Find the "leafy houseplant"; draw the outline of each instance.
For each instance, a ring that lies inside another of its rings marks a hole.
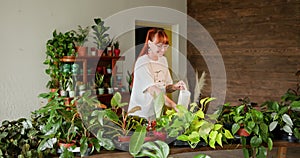
[[[98,93],[101,94],[105,93],[104,92],[103,83],[104,78],[104,74],[98,73],[98,71],[95,75],[95,83],[97,90],[98,88]]]
[[[215,144],[217,143],[222,147],[222,141],[226,141],[226,139],[232,139],[233,137],[229,130],[225,129],[222,124],[214,123],[217,119],[217,115],[213,114],[212,115],[204,114],[203,108],[198,108],[197,103],[192,103],[189,110],[185,107],[177,104],[178,113],[173,110],[167,111],[165,116],[162,116],[157,122],[157,126],[158,130],[162,128],[168,132],[170,137],[175,137],[179,140],[188,142],[191,147],[195,148],[198,144],[202,140],[209,144],[210,147],[215,148]],[[204,108],[211,100],[212,102],[213,98],[203,98],[200,102]],[[170,120],[171,117],[171,122]]]
[[[79,30],[75,31],[76,39],[75,41],[76,45],[76,49],[78,53],[79,56],[84,56],[86,55],[86,51],[87,47],[84,47],[84,43],[87,41],[87,37],[89,33],[90,29],[90,27],[89,26],[85,27],[85,28],[79,25],[78,24],[78,29]]]
[[[39,95],[40,97],[50,99],[47,105],[38,110],[34,112],[36,116],[35,119],[40,125],[42,136],[41,142],[37,148],[39,152],[43,152],[50,149],[56,149],[60,148],[57,143],[73,143],[77,146],[80,146],[80,152],[82,156],[85,155],[88,149],[88,145],[92,144],[91,153],[95,149],[99,151],[100,149],[100,140],[96,138],[92,137],[85,127],[79,114],[76,107],[71,106],[69,107],[65,106],[63,98],[56,93],[50,93],[43,93]],[[69,151],[62,148],[62,154],[70,154]]]
[[[120,41],[116,41],[112,44],[114,45],[114,55],[118,57],[120,55],[119,42]]]
[[[61,74],[60,67],[62,66],[62,62],[61,59],[65,56],[71,56],[75,57],[76,55],[75,47],[74,43],[75,37],[74,32],[70,31],[63,33],[59,32],[59,34],[55,29],[52,34],[53,37],[47,41],[46,46],[46,58],[43,63],[43,64],[48,66],[48,67],[45,71],[46,74],[49,75],[50,79],[47,84],[46,87],[51,89],[53,88],[58,90],[60,82],[59,84]]]
[[[134,129],[139,125],[142,123],[137,121],[131,116],[129,116],[129,114],[139,110],[142,108],[138,106],[134,108],[128,112],[126,112],[124,108],[127,104],[128,103],[123,103],[121,102],[122,98],[120,93],[118,92],[116,93],[115,93],[111,100],[111,104],[112,108],[111,109],[107,109],[100,111],[93,111],[91,115],[95,117],[96,121],[98,127],[107,129],[109,134],[111,138],[114,138],[118,136],[126,136]]]
[[[281,102],[273,101],[267,101],[261,106],[267,108],[267,112],[270,116],[271,120],[270,126],[269,124],[270,131],[274,133],[275,137],[282,137],[282,139],[285,139],[289,141],[295,141],[295,139],[300,139],[300,134],[299,130],[300,126],[300,118],[299,120],[300,114],[300,79],[297,84],[297,88],[295,89],[288,89],[286,93],[281,97]],[[299,70],[296,74],[299,78],[300,72],[300,71]],[[283,130],[286,134],[279,132]]]
[[[269,123],[268,117],[264,117],[265,112],[252,107],[251,104],[245,103],[247,102],[242,102],[242,104],[238,106],[230,106],[230,104],[226,104],[223,106],[227,106],[225,109],[229,110],[227,116],[226,114],[226,118],[228,118],[234,122],[231,129],[233,134],[236,134],[240,129],[244,128],[250,136],[241,135],[241,141],[243,148],[244,157],[248,157],[252,155],[254,155],[257,157],[266,157],[267,151],[262,142],[267,143],[269,151],[270,150],[272,150],[273,144],[273,142],[269,133],[268,123]],[[247,138],[251,139],[250,140],[250,144],[251,148],[249,149],[246,147],[247,143]],[[224,115],[220,116],[223,117]]]
[[[110,27],[108,27],[104,26],[104,21],[101,20],[101,18],[97,18],[95,19],[94,20],[95,24],[92,27],[93,32],[94,36],[95,37],[93,37],[95,41],[93,42],[97,45],[98,53],[99,51],[98,55],[100,56],[108,45],[110,43],[109,34],[106,33]]]
[[[40,134],[39,130],[31,120],[23,118],[13,121],[9,121],[7,120],[2,122],[2,126],[0,128],[0,157],[41,157],[46,155],[46,153],[39,152],[36,150],[40,141],[38,134],[39,135]]]

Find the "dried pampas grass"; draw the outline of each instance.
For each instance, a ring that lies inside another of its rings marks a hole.
[[[194,97],[194,102],[196,103],[198,102],[200,98],[201,92],[205,84],[205,78],[206,74],[205,71],[203,71],[201,76],[199,79],[198,71],[196,71],[195,74],[196,81],[195,82]]]

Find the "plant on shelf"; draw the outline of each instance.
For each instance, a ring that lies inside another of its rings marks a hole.
[[[47,41],[46,46],[46,58],[43,63],[43,64],[48,66],[48,67],[45,71],[46,74],[49,75],[50,79],[47,84],[46,87],[52,89],[58,89],[59,87],[59,80],[61,75],[60,68],[62,66],[62,62],[61,59],[65,56],[73,56],[73,59],[76,55],[75,47],[74,43],[75,37],[73,32],[71,31],[64,33],[59,32],[58,34],[56,30],[54,30],[52,34],[53,37]]]
[[[104,78],[104,74],[98,73],[98,71],[95,75],[95,84],[99,94],[103,94],[104,92],[103,84]]]
[[[78,30],[76,31],[74,31],[76,36],[76,38],[75,42],[77,51],[79,56],[85,56],[86,54],[86,49],[88,48],[84,47],[84,43],[89,39],[87,38],[90,30],[90,27],[89,26],[85,27],[85,28],[80,25],[78,25]]]
[[[265,112],[261,109],[253,108],[250,101],[246,98],[241,100],[241,105],[236,106],[232,106],[229,104],[225,104],[223,109],[227,109],[227,115],[224,116],[225,112],[219,117],[223,117],[223,121],[226,120],[233,120],[233,122],[231,130],[233,134],[238,133],[240,137],[243,148],[244,157],[248,158],[248,157],[252,156],[259,157],[267,157],[267,150],[263,143],[267,144],[269,150],[272,150],[273,142],[269,133],[269,117],[265,117]],[[251,140],[250,141],[250,148],[247,148],[247,139]]]
[[[47,41],[47,50],[49,50],[49,53],[55,57],[56,58],[61,58],[65,56],[75,56],[77,55],[75,49],[75,43],[74,43],[76,39],[75,34],[73,31],[68,31],[64,33],[61,32],[57,33],[56,30],[53,33],[53,38]]]
[[[113,44],[114,48],[114,55],[118,57],[120,55],[119,42],[117,39]]]
[[[94,36],[95,37],[93,37],[95,41],[94,42],[97,46],[98,51],[99,51],[98,55],[101,55],[110,42],[109,36],[110,35],[106,33],[109,29],[111,27],[108,27],[104,26],[104,21],[101,20],[101,18],[95,18],[94,20],[95,24],[92,27],[93,32]]]
[[[70,76],[68,72],[62,72],[62,75],[60,81],[61,90],[60,91],[61,96],[67,97],[66,96],[68,95],[67,90],[68,86],[69,88],[70,82]]]

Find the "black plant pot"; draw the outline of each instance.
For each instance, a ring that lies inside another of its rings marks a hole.
[[[178,140],[177,139],[175,140],[171,143],[174,147],[189,147],[191,146],[187,143],[189,142]],[[196,148],[207,146],[207,145],[204,141],[200,141],[197,145]]]

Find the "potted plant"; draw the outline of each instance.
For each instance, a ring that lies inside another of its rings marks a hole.
[[[300,86],[299,82],[296,89],[288,89],[286,93],[281,97],[281,101],[280,102],[274,101],[267,101],[261,105],[263,108],[267,109],[266,111],[270,119],[270,123],[269,127],[270,131],[274,134],[274,138],[278,139],[279,138],[292,142],[298,142],[300,138],[300,134],[299,130],[300,124],[299,114],[300,108]]]
[[[41,157],[45,156],[49,153],[47,152],[38,152],[37,148],[39,144],[39,135],[41,134],[38,127],[37,128],[36,124],[29,119],[23,118],[19,118],[21,119],[10,121],[6,120],[2,122],[2,124],[0,127],[0,157]]]
[[[227,139],[233,139],[233,137],[229,130],[226,129],[222,124],[216,123],[217,118],[217,114],[208,115],[210,114],[204,114],[203,110],[206,105],[207,104],[214,99],[212,98],[205,98],[200,101],[202,107],[200,107],[195,103],[190,104],[191,108],[188,110],[185,106],[177,105],[178,111],[173,110],[168,110],[165,115],[164,115],[157,120],[157,130],[163,129],[167,132],[170,137],[176,137],[177,140],[183,141],[188,143],[191,148],[194,148],[202,141],[208,144],[210,147],[215,148],[216,143],[222,146],[222,141],[225,141]]]
[[[106,72],[109,74],[113,73],[112,72],[112,69],[110,64],[108,64],[106,68]]]
[[[61,96],[66,97],[68,96],[68,93],[67,88],[69,87],[70,81],[68,73],[63,72],[61,77],[60,84],[61,88],[60,93]]]
[[[53,38],[48,40],[46,46],[46,58],[43,63],[43,64],[48,66],[45,71],[46,74],[49,75],[50,79],[47,84],[46,87],[50,89],[54,89],[51,91],[54,91],[58,89],[59,87],[60,67],[62,65],[60,59],[63,56],[61,51],[59,50],[57,50],[56,45],[58,45],[57,38],[58,35],[55,29],[53,32]]]
[[[69,89],[68,93],[70,98],[74,98],[75,96],[75,91],[74,82],[72,77],[70,77],[69,80],[69,85],[68,89]]]
[[[236,106],[232,106],[229,104],[225,104],[226,108],[224,108],[229,110],[228,115],[225,116],[226,117],[234,121],[232,125],[231,130],[233,134],[239,133],[240,138],[243,148],[243,152],[245,157],[253,156],[258,157],[267,157],[267,150],[263,144],[263,142],[267,144],[269,150],[272,150],[273,142],[269,133],[269,121],[268,117],[265,117],[266,113],[261,109],[253,108],[249,101],[245,101],[245,98],[240,105]],[[249,144],[251,148],[247,148],[246,145],[248,144],[247,140],[250,140]],[[242,129],[247,133],[242,134]],[[220,116],[224,117],[224,115]]]
[[[98,93],[99,95],[104,94],[103,82],[104,78],[104,74],[103,74],[96,72],[95,77],[95,83],[97,90],[98,88]]]
[[[75,50],[75,43],[76,39],[74,31],[68,31],[64,33],[61,32],[57,33],[56,30],[53,33],[53,38],[47,41],[47,50],[48,50],[56,57],[54,58],[58,58],[64,62],[67,62],[74,61],[75,57],[77,54],[77,52]]]
[[[117,41],[115,41],[113,45],[114,45],[114,55],[118,57],[120,54],[119,43],[118,39]]]
[[[92,26],[92,30],[93,30],[94,37],[93,37],[95,41],[94,42],[97,46],[98,57],[99,56],[101,56],[103,52],[110,42],[109,36],[110,35],[105,32],[111,27],[108,27],[104,26],[104,21],[101,20],[101,18],[96,18],[94,19],[95,25]]]
[[[87,151],[92,152],[95,150],[100,151],[100,146],[102,140],[95,137],[89,132],[85,126],[80,113],[77,110],[82,108],[82,104],[78,104],[78,107],[73,106],[69,107],[65,106],[63,98],[56,93],[49,93],[43,93],[39,95],[39,97],[46,98],[52,98],[50,102],[47,103],[47,105],[34,112],[35,116],[35,120],[40,124],[41,134],[41,141],[37,149],[39,152],[43,152],[49,149],[54,149],[62,154],[61,156],[72,155],[71,153],[73,148],[80,148],[80,155],[83,156],[87,154]],[[77,100],[81,103],[82,103],[82,100]],[[90,150],[88,149],[90,146]]]
[[[76,42],[75,40],[76,45],[76,49],[78,53],[78,56],[86,56],[87,52],[87,47],[84,46],[84,44],[87,40],[87,37],[89,33],[90,29],[90,27],[89,26],[85,27],[85,28],[80,25],[78,25],[78,29],[79,30],[75,31],[76,37]]]

